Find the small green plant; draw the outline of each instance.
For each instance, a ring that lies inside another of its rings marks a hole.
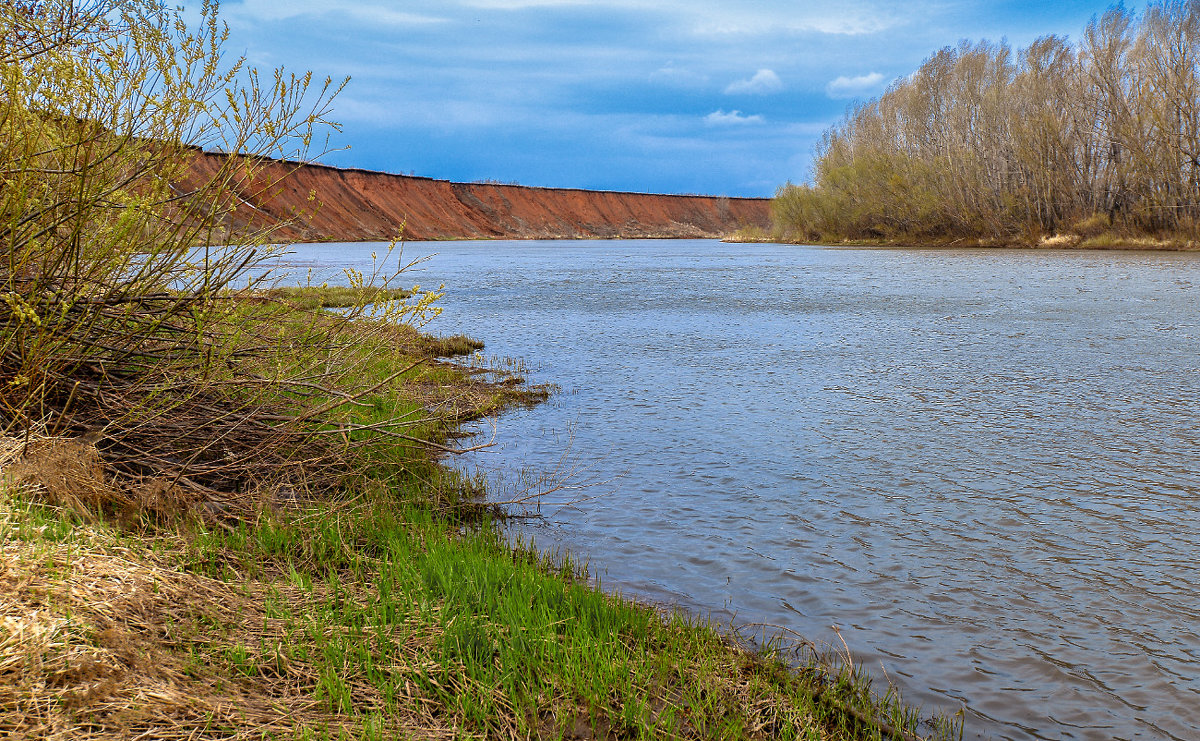
[[[202,3],[199,23],[189,28],[184,12],[147,0],[44,1],[0,4],[0,173],[0,299],[0,434],[73,438],[98,450],[107,476],[91,493],[93,504],[145,519],[207,500],[210,511],[227,512],[245,493],[312,492],[335,487],[348,473],[353,449],[377,434],[395,434],[419,423],[415,407],[402,419],[355,420],[355,405],[401,378],[407,369],[365,385],[363,366],[379,362],[360,347],[379,347],[438,315],[440,291],[397,286],[409,266],[393,244],[369,273],[347,270],[348,288],[271,292],[272,234],[287,223],[270,221],[253,204],[268,201],[281,184],[263,164],[269,156],[299,162],[320,146],[338,84],[276,71],[267,76],[223,55],[225,35],[214,3]],[[319,294],[316,305],[340,307],[336,312],[298,311],[279,302]],[[213,172],[191,164],[201,149],[228,151]]]
[[[348,286],[324,286],[313,286],[277,287],[267,290],[265,295],[271,298],[285,301],[298,308],[310,310],[329,308],[351,308],[407,299],[413,295],[411,291],[404,289],[386,289],[374,286],[366,286],[359,288]]]

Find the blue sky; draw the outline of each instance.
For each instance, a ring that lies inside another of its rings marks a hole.
[[[895,78],[909,74],[934,51],[963,39],[1006,39],[1017,48],[1046,33],[1077,37],[1090,17],[1105,10],[1111,2],[942,0],[896,3],[855,0],[814,1],[652,0],[242,0],[223,3],[221,16],[230,26],[229,54],[245,54],[252,64],[353,79],[335,104],[335,117],[345,128],[332,142],[346,149],[321,158],[326,163],[464,181],[488,179],[532,185],[657,192],[768,196],[782,183],[807,179],[814,143],[856,97],[873,98]]]

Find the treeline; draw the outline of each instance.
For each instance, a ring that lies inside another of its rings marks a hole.
[[[1077,43],[1058,36],[1042,37],[1015,53],[1006,43],[965,43],[938,51],[911,76],[897,81],[879,98],[856,108],[825,134],[816,151],[812,185],[785,185],[777,194],[773,212],[782,237],[795,240],[908,239],[943,241],[958,239],[1033,243],[1057,236],[1057,241],[1100,245],[1140,236],[1185,242],[1196,238],[1200,224],[1200,0],[1152,2],[1140,15],[1119,5],[1090,21]]]

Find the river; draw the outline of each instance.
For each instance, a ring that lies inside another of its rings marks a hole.
[[[487,342],[486,354],[522,358],[534,379],[563,387],[550,403],[501,417],[494,446],[459,463],[515,485],[522,473],[571,472],[567,489],[549,496],[544,520],[523,530],[542,547],[568,549],[611,589],[701,612],[725,623],[770,623],[849,651],[875,675],[890,677],[908,700],[930,711],[966,711],[966,736],[1003,739],[1200,738],[1200,417],[1200,255],[1183,253],[989,250],[852,249],[682,241],[416,243],[405,245],[405,256],[433,255],[408,282],[445,286],[444,313],[427,329],[443,334],[465,332]],[[364,267],[381,245],[297,245],[294,265]]]

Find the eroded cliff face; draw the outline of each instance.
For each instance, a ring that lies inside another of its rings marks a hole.
[[[663,195],[473,183],[463,183],[319,165],[269,162],[251,187],[237,187],[238,208],[229,227],[235,229],[301,216],[295,226],[286,227],[279,238],[298,241],[380,241],[402,236],[407,240],[475,239],[678,238],[720,237],[744,226],[770,227],[769,199]],[[228,156],[198,152],[192,169],[196,178],[213,177]]]

